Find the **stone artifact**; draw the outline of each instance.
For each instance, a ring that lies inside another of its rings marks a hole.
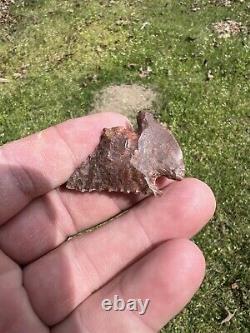
[[[161,193],[156,184],[157,177],[163,176],[180,181],[184,176],[185,171],[182,152],[180,147],[170,130],[166,128],[154,119],[153,115],[147,112],[140,112],[137,117],[138,129],[136,132],[132,127],[122,127],[104,128],[98,145],[95,150],[74,172],[66,183],[67,188],[83,192],[102,191],[132,193],[142,193],[147,194],[152,192],[156,195]]]

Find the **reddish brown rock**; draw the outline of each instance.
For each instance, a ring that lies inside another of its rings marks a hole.
[[[179,145],[171,132],[154,119],[150,113],[144,112],[140,112],[137,117],[138,127],[137,133],[132,128],[116,127],[103,130],[99,144],[91,155],[75,171],[69,179],[66,185],[67,188],[77,190],[82,192],[89,191],[109,191],[131,193],[148,193],[153,192],[155,195],[160,193],[156,185],[156,179],[161,176],[165,176],[172,179],[181,180],[184,176],[184,166],[182,153]]]

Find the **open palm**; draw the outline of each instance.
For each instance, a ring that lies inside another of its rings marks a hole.
[[[149,333],[156,332],[186,305],[200,285],[204,276],[205,264],[203,256],[199,249],[188,239],[198,232],[207,222],[214,213],[215,205],[214,197],[208,186],[198,180],[186,179],[180,182],[166,182],[162,197],[149,197],[143,200],[135,195],[99,193],[79,193],[58,187],[64,183],[74,170],[93,150],[98,143],[102,128],[123,125],[127,122],[120,114],[106,113],[71,120],[18,141],[7,144],[0,149],[0,333],[81,333],[124,332]],[[131,298],[150,299],[149,307],[144,315],[129,311],[103,311],[101,304],[103,299],[113,299],[115,294],[126,300]],[[68,236],[106,220],[128,209],[126,213],[94,231],[65,241]]]

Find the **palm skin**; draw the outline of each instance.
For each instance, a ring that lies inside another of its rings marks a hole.
[[[90,154],[97,144],[103,127],[123,126],[128,121],[120,114],[106,113],[71,120],[28,137],[5,145],[0,150],[0,170],[1,174],[0,195],[0,333],[77,333],[122,332],[150,333],[159,331],[161,327],[182,310],[199,287],[204,277],[205,262],[201,251],[188,239],[194,235],[208,222],[215,210],[215,201],[211,190],[207,185],[196,179],[186,179],[180,182],[169,181],[163,184],[163,195],[157,198],[149,197],[145,199],[130,195],[99,193],[78,193],[60,188],[80,162]],[[151,299],[146,313],[142,316],[135,312],[104,311],[101,307],[102,300],[106,298],[112,299],[115,294],[126,300],[132,298]],[[127,213],[121,215],[115,220],[92,232],[65,242],[68,236],[106,220],[128,209]]]

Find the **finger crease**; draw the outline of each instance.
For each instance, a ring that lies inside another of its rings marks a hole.
[[[34,198],[34,193],[36,193],[36,188],[37,188],[32,176],[28,170],[20,164],[13,166],[11,165],[7,156],[3,148],[2,153],[2,154],[6,162],[12,176],[13,176],[16,181],[17,187],[23,195],[29,199],[29,200]],[[14,169],[18,169],[17,171]]]
[[[144,237],[146,244],[146,248],[150,249],[151,248],[153,247],[153,242],[151,238],[147,232],[141,221],[141,217],[139,216],[140,214],[138,213],[136,208],[132,210],[130,210],[128,214],[132,214],[131,213],[134,215],[134,219],[137,223],[138,226],[141,230],[144,236]]]
[[[78,162],[78,160],[72,149],[67,141],[61,133],[61,132],[58,126],[56,125],[52,128],[54,128],[57,134],[61,140],[71,156],[71,160],[73,161],[73,165],[76,166],[77,166]]]
[[[60,194],[56,188],[55,192],[59,201],[69,218],[74,230],[71,234],[77,233],[77,227],[73,216],[71,212],[71,211],[66,203],[63,199],[61,195]],[[66,237],[71,236],[68,234],[63,230],[62,232],[63,232],[64,237]],[[61,227],[61,225],[59,222],[59,227]],[[61,229],[62,231],[62,228]]]
[[[102,285],[102,281],[101,276],[96,266],[91,259],[85,248],[82,252],[83,253],[87,263],[90,268],[91,268],[96,279],[95,284],[94,282],[91,288],[90,286],[90,291],[89,295],[86,296],[86,298],[90,295],[96,290],[99,288],[97,287]],[[82,268],[77,259],[76,260],[75,258],[75,263],[82,276],[84,276],[84,272],[83,272]],[[73,239],[72,242],[72,243],[76,252],[78,251],[77,244]],[[77,241],[77,239],[74,240]],[[74,257],[76,258],[76,256]],[[92,282],[92,279],[91,280]]]

